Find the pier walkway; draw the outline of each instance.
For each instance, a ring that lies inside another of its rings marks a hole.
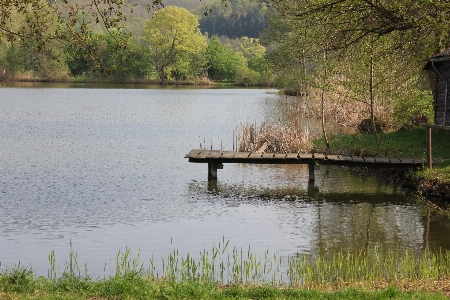
[[[322,153],[272,153],[250,152],[220,151],[222,150],[207,150],[193,149],[184,157],[189,159],[189,162],[196,163],[208,163],[208,180],[217,179],[217,170],[222,169],[224,163],[270,164],[307,164],[309,167],[309,182],[315,181],[314,168],[315,165],[332,165],[354,167],[385,168],[400,169],[418,168],[423,167],[426,161],[420,158],[400,158],[372,157],[337,155],[329,155]],[[433,159],[433,164],[443,162],[442,158]]]

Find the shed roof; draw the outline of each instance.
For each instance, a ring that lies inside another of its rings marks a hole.
[[[429,59],[424,68],[424,70],[429,70],[433,69],[432,67],[432,63],[446,61],[450,60],[450,48],[447,49],[437,54],[436,54]]]

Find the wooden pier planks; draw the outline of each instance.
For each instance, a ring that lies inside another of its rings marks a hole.
[[[419,167],[423,167],[424,161],[420,158],[403,158],[371,157],[340,155],[328,155],[324,153],[272,153],[250,152],[242,152],[215,150],[205,150],[193,149],[184,157],[189,159],[189,162],[206,163],[212,162],[217,163],[236,163],[271,164],[315,164],[334,165],[358,167],[404,168]],[[435,158],[432,163],[439,163],[443,161],[442,158]]]
[[[208,163],[208,180],[217,179],[217,170],[223,167],[222,163],[239,163],[262,164],[307,164],[309,171],[309,182],[315,182],[314,168],[314,164],[333,165],[355,167],[386,168],[419,168],[424,165],[424,161],[420,158],[397,158],[375,157],[350,156],[344,155],[328,155],[325,153],[272,153],[250,152],[242,152],[215,150],[205,150],[193,149],[184,157],[189,159],[189,162],[200,163]],[[444,160],[441,158],[435,158],[432,163],[440,163]]]
[[[194,158],[198,156],[202,150],[201,150],[194,149],[190,151],[185,157],[186,158]]]

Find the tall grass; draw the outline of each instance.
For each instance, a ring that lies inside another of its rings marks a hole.
[[[402,254],[377,248],[366,251],[329,253],[315,258],[310,255],[301,255],[283,256],[267,251],[261,256],[254,255],[250,249],[228,249],[228,241],[224,240],[210,250],[204,250],[195,257],[190,254],[181,257],[176,249],[162,258],[162,269],[155,268],[155,258],[150,258],[150,267],[145,267],[140,261],[140,256],[133,257],[129,249],[117,253],[115,272],[111,276],[93,280],[87,273],[87,267],[81,268],[75,259],[76,253],[70,250],[69,259],[61,273],[55,269],[54,252],[49,256],[50,268],[48,278],[36,277],[31,267],[24,267],[20,263],[14,267],[8,267],[0,271],[0,299],[14,299],[8,295],[33,295],[27,298],[53,299],[58,294],[58,298],[65,299],[62,295],[69,295],[68,299],[90,298],[121,299],[153,299],[158,298],[173,299],[245,297],[250,298],[288,298],[307,290],[326,291],[353,288],[372,290],[384,289],[389,286],[396,286],[397,289],[415,291],[438,291],[447,286],[450,279],[450,251],[441,251],[437,253],[425,251],[419,255],[407,250]],[[363,299],[367,296],[362,292],[357,292],[362,294],[355,299]],[[308,295],[307,299],[311,296],[317,297],[322,294]],[[389,298],[397,290],[391,290]]]
[[[311,255],[298,254],[290,256],[283,256],[266,250],[263,256],[254,255],[249,246],[246,250],[239,248],[228,249],[228,241],[224,240],[209,251],[204,250],[195,257],[189,253],[184,257],[179,255],[178,250],[173,250],[167,256],[161,257],[162,269],[155,268],[155,261],[152,257],[148,268],[141,262],[139,254],[133,259],[130,249],[119,251],[116,257],[115,273],[108,278],[121,278],[137,276],[154,280],[162,280],[175,283],[195,281],[217,283],[224,285],[259,284],[266,284],[277,286],[311,287],[325,284],[335,284],[365,282],[383,282],[392,283],[400,281],[437,280],[445,278],[450,279],[450,251],[442,251],[435,253],[426,250],[419,255],[407,250],[402,253],[390,251],[385,251],[379,248],[374,248],[368,251],[344,252],[340,251],[315,257]],[[48,274],[48,280],[57,281],[70,278],[79,280],[89,278],[86,265],[82,269],[74,259],[76,255],[72,250],[62,272],[56,269],[54,262],[54,252],[49,257],[50,269]],[[19,262],[18,266],[5,268],[0,274],[0,287],[25,286],[31,282],[32,273],[31,267],[24,267]]]
[[[115,277],[120,277],[129,274],[140,274],[153,279],[163,279],[170,282],[178,282],[195,281],[237,285],[246,284],[269,284],[275,286],[311,287],[326,284],[334,284],[368,282],[383,282],[392,283],[400,281],[414,282],[419,280],[432,281],[444,278],[450,279],[450,251],[442,251],[435,253],[428,251],[419,254],[406,250],[402,255],[398,252],[386,251],[380,248],[374,248],[368,251],[363,250],[354,252],[335,252],[316,257],[309,255],[298,254],[290,256],[283,256],[277,253],[271,253],[267,249],[263,256],[256,256],[249,248],[245,250],[241,248],[228,249],[228,241],[224,240],[209,251],[203,250],[196,259],[190,253],[183,257],[179,255],[178,250],[174,250],[165,257],[161,258],[163,265],[162,270],[157,270],[153,267],[145,268],[139,261],[139,256],[132,260],[129,249],[118,254]]]

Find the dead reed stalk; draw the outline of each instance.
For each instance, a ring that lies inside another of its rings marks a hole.
[[[274,123],[264,122],[258,127],[254,124],[243,124],[237,134],[237,151],[252,151],[273,153],[296,152],[307,152],[311,147],[309,127],[302,127],[292,126],[278,122]]]

